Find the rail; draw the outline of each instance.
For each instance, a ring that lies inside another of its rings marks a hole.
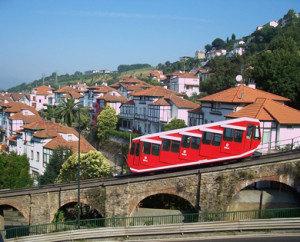
[[[300,218],[300,208],[284,208],[282,209],[274,209],[256,210],[242,211],[220,212],[198,213],[191,214],[173,215],[153,216],[131,217],[109,218],[89,219],[80,221],[80,229],[86,229],[102,227],[121,227],[144,226],[156,225],[177,224],[202,222],[231,221],[249,220],[258,219],[283,218]],[[70,221],[46,224],[26,226],[6,229],[4,230],[0,230],[0,232],[6,239],[18,237],[37,235],[73,230],[77,230],[77,220],[75,221]]]

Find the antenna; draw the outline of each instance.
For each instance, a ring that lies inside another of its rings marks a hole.
[[[42,73],[42,83],[44,86],[45,74],[45,73]]]

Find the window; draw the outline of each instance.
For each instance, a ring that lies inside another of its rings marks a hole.
[[[32,149],[31,151],[31,159],[32,161],[34,157],[34,153]]]
[[[171,141],[167,139],[163,139],[162,144],[162,150],[165,151],[169,151],[170,149],[170,147]]]
[[[160,145],[158,144],[152,144],[152,153],[150,153],[154,156],[159,156],[160,150]]]
[[[259,126],[256,125],[255,127],[253,139],[256,140],[260,140],[260,131]]]
[[[212,145],[215,146],[220,146],[221,140],[221,134],[217,134],[215,133],[213,134]]]
[[[179,153],[180,142],[178,141],[173,140],[172,143],[171,148],[171,152],[175,153]]]
[[[37,154],[36,161],[39,162],[39,152],[37,152]]]
[[[68,141],[72,141],[72,135],[68,135]]]
[[[135,143],[132,143],[132,145],[130,151],[130,155],[134,155]]]
[[[253,128],[253,126],[254,125],[250,124],[249,123],[246,137],[247,139],[251,139],[252,132]]]
[[[198,150],[200,147],[200,138],[198,137],[194,137],[192,138],[191,149],[193,149]]]
[[[211,141],[212,133],[210,132],[204,132],[203,135],[202,143],[205,144],[209,145]]]
[[[136,156],[139,156],[140,150],[140,143],[137,143],[136,148]]]
[[[187,136],[183,135],[182,138],[181,147],[185,148],[189,148],[190,146],[191,141],[191,137],[189,136]]]
[[[144,154],[148,154],[149,156],[151,148],[151,143],[145,142],[143,144],[143,148],[142,153]]]
[[[241,143],[242,142],[243,132],[244,131],[239,130],[235,130],[234,137],[234,142]]]
[[[233,140],[233,136],[234,130],[230,128],[225,128],[223,138],[224,141],[231,141]]]

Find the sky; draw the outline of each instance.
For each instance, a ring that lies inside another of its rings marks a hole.
[[[300,0],[169,0],[0,0],[0,89],[6,89],[25,82],[27,83],[41,78],[43,73],[47,76],[56,71],[58,75],[67,73],[72,74],[76,71],[99,70],[117,70],[118,65],[125,64],[147,63],[155,66],[159,63],[178,61],[180,56],[194,56],[196,50],[204,50],[204,46],[217,38],[225,39],[234,33],[238,39],[254,32],[257,26],[282,18],[291,8],[300,13]]]

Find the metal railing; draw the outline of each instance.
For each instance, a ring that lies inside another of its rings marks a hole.
[[[80,228],[84,229],[102,227],[119,227],[142,226],[176,224],[200,222],[232,221],[259,219],[280,218],[293,218],[300,217],[300,208],[284,208],[280,209],[275,209],[255,210],[241,211],[221,212],[199,213],[187,214],[173,215],[153,216],[131,217],[107,218],[89,219],[80,221]],[[26,236],[37,235],[58,232],[73,230],[76,230],[78,226],[77,221],[67,221],[63,222],[53,223],[47,224],[35,225],[5,229],[0,231],[3,237],[7,239],[12,238]]]
[[[289,139],[281,140],[277,141],[267,142],[266,143],[262,141],[263,142],[259,145],[258,150],[259,151],[263,153],[270,152],[291,151],[290,150],[300,149],[300,136]]]

